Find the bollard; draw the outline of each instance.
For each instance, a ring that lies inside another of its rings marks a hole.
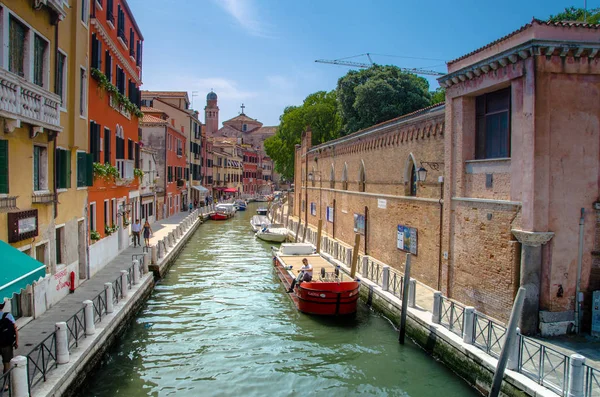
[[[390,274],[389,270],[389,266],[385,265],[382,270],[382,287],[383,291],[389,291],[389,274]],[[364,262],[364,257],[363,259],[363,264]]]
[[[464,308],[464,315],[463,338],[463,342],[469,344],[473,344],[474,340],[473,336],[474,326],[474,307],[469,306]]]
[[[569,380],[568,397],[584,397],[584,392],[585,368],[583,365],[585,364],[586,358],[579,354],[570,354],[569,376]]]
[[[57,356],[56,360],[58,364],[65,364],[69,362],[68,338],[67,333],[67,327],[66,322],[58,322],[55,324],[56,336],[56,350]]]
[[[173,236],[173,232],[169,232],[169,234],[167,236],[168,240],[168,244],[169,248],[173,247],[174,243],[173,240],[174,240]]]
[[[148,267],[151,255],[149,252],[145,252],[143,258],[143,267],[142,265],[143,274],[147,274],[149,270],[149,265]],[[151,248],[155,249],[155,245]]]
[[[408,306],[412,308],[416,308],[416,280],[412,278],[409,281],[409,285]]]
[[[362,272],[363,278],[368,278],[368,257],[366,256],[365,255],[362,259]]]
[[[351,262],[353,253],[353,249],[349,247],[347,248],[346,249],[346,264],[349,268],[351,266]]]
[[[127,284],[127,279],[128,271],[126,270],[121,270],[121,294],[122,298],[126,298],[127,296],[128,285]]]
[[[442,293],[439,291],[435,291],[434,293],[433,308],[432,318],[432,322],[436,324],[440,324],[441,318],[441,307],[442,299],[441,301]]]
[[[514,343],[511,349],[510,349],[507,367],[509,370],[518,371],[519,355],[521,343],[521,337],[520,328],[516,327],[516,337],[517,343]]]
[[[13,397],[29,397],[28,377],[27,364],[27,357],[23,356],[16,356],[10,360],[10,365],[13,369],[11,372],[11,391],[10,395]]]
[[[140,273],[139,260],[133,260],[133,278],[132,283],[133,285],[137,285],[139,282],[140,277]]]
[[[158,254],[159,246],[155,246],[157,245],[151,247],[151,260],[152,264],[157,264],[157,261],[159,257]],[[146,264],[145,267],[146,269]],[[146,270],[145,271],[146,273]]]
[[[163,249],[163,254],[166,254],[167,248],[169,243],[168,236],[166,236],[162,239]]]
[[[109,313],[113,313],[114,311],[114,301],[113,303],[114,295],[113,286],[111,282],[108,282],[103,285],[105,285],[106,297],[106,312]]]
[[[95,334],[94,311],[93,302],[90,300],[83,301],[84,307],[85,330],[85,334],[89,336]]]

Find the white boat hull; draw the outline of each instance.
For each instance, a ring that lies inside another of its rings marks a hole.
[[[287,237],[287,234],[279,233],[268,232],[264,232],[258,231],[255,236],[265,241],[272,242],[278,242],[280,243],[285,241]]]

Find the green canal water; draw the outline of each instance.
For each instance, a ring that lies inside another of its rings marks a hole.
[[[231,220],[219,222],[210,221],[200,227],[184,249],[166,277],[157,286],[149,299],[125,333],[105,357],[100,368],[89,376],[91,380],[80,394],[84,396],[288,396],[296,395],[337,396],[369,395],[384,396],[430,396],[457,397],[480,396],[462,380],[411,342],[401,347],[397,341],[398,333],[389,321],[361,303],[357,315],[348,319],[320,318],[299,314],[280,283],[271,266],[270,244],[255,239],[248,223],[256,208],[255,203],[245,212],[240,212]]]

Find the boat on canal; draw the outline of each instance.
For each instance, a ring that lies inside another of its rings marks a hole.
[[[234,216],[235,212],[235,209],[234,209],[232,204],[218,204],[215,208],[215,212],[210,215],[210,219],[213,220],[226,220]]]
[[[272,225],[265,226],[256,231],[255,236],[265,241],[272,242],[283,243],[287,238],[288,232],[286,228],[281,224],[270,224]]]
[[[288,290],[302,266],[302,259],[306,258],[312,266],[314,275],[312,281],[304,281],[300,285],[296,284],[295,289],[288,294],[299,311],[308,314],[327,316],[348,315],[356,313],[359,294],[360,283],[349,276],[340,271],[339,266],[335,266],[316,253],[312,245],[304,243],[282,243],[278,250],[273,246],[273,264],[276,272],[284,287]]]
[[[261,207],[256,210],[258,211],[256,211],[258,215],[264,215],[266,216],[268,212],[268,208],[262,207]]]
[[[245,211],[247,206],[247,202],[244,200],[236,200],[234,204],[234,205],[238,211]]]
[[[270,226],[270,222],[267,216],[263,215],[253,215],[250,222],[253,231],[256,232],[264,227]]]

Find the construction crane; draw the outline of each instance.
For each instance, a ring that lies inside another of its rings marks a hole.
[[[319,59],[314,62],[321,63],[331,64],[338,65],[347,66],[361,68],[369,68],[374,65],[369,53],[366,53],[350,57],[335,60],[331,60]],[[404,72],[424,75],[441,76],[445,74],[436,71],[423,69],[419,68],[407,68],[399,67]],[[356,57],[366,55],[369,60],[370,64],[350,61],[347,61],[347,59]]]

